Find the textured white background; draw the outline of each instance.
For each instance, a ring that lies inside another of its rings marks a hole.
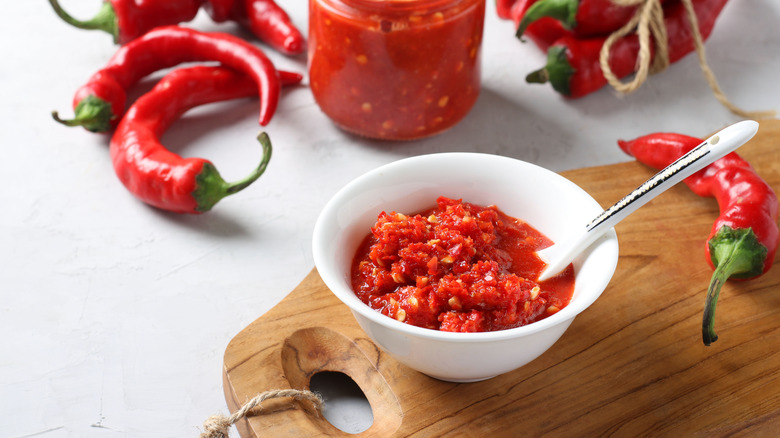
[[[56,109],[68,117],[73,92],[116,51],[107,35],[77,30],[60,21],[44,0],[5,2],[0,30],[0,131],[2,150],[0,176],[0,437],[157,437],[196,436],[205,417],[226,410],[221,381],[222,355],[231,337],[287,295],[313,267],[309,238],[318,213],[329,197],[352,178],[379,165],[408,156],[445,151],[475,151],[505,155],[537,163],[557,171],[629,160],[616,146],[616,141],[660,130],[703,136],[739,119],[717,104],[703,78],[693,55],[655,76],[633,96],[621,97],[606,89],[578,101],[563,100],[548,86],[525,84],[523,76],[544,64],[544,56],[535,46],[515,40],[511,23],[499,20],[490,0],[483,42],[483,92],[471,114],[452,130],[434,138],[408,143],[383,143],[356,138],[335,129],[319,111],[307,87],[285,90],[277,115],[267,129],[276,147],[268,172],[248,190],[222,201],[213,211],[201,216],[172,215],[147,207],[128,194],[115,177],[109,159],[106,136],[55,124],[49,114]],[[732,0],[725,8],[707,45],[709,61],[725,92],[745,109],[780,109],[780,1]],[[183,155],[209,157],[229,181],[246,175],[259,159],[255,100],[208,106],[188,114],[163,137],[166,145]],[[100,1],[61,0],[64,7],[77,17],[90,17]],[[298,25],[307,28],[307,3],[303,0],[280,0]],[[268,51],[278,67],[305,72],[305,57],[291,59]],[[188,25],[204,30],[238,31],[233,25],[214,25],[204,13]]]

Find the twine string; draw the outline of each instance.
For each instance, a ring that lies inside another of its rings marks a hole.
[[[312,403],[318,412],[321,410],[323,399],[317,394],[307,390],[286,389],[282,390],[270,390],[259,394],[242,405],[239,409],[229,416],[219,414],[211,416],[204,422],[203,431],[198,438],[227,438],[229,433],[229,428],[238,421],[244,418],[249,414],[251,410],[258,406],[264,401],[268,399],[290,397],[296,400],[306,400]]]
[[[610,86],[621,94],[628,94],[638,89],[646,80],[648,75],[662,71],[669,66],[668,39],[664,22],[663,8],[659,0],[610,0],[616,5],[626,7],[637,7],[637,11],[630,21],[607,38],[601,49],[599,60],[602,71]],[[697,54],[700,67],[717,100],[733,113],[745,118],[761,119],[774,117],[777,111],[744,111],[730,101],[720,87],[707,61],[704,45],[695,11],[691,0],[682,0],[694,40],[694,47]],[[614,74],[609,63],[610,51],[615,42],[635,31],[640,45],[634,78],[624,83]],[[651,36],[653,41],[651,46]]]

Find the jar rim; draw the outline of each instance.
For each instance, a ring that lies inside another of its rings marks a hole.
[[[448,8],[463,3],[476,3],[485,0],[334,0],[325,0],[329,3],[340,3],[349,8],[360,9],[367,9],[380,12],[403,12],[405,13],[417,11],[429,13]]]

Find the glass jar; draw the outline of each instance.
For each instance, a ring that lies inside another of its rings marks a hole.
[[[436,134],[456,124],[469,112],[478,97],[481,77],[480,57],[486,0],[309,0],[309,42],[308,61],[311,90],[320,109],[343,129],[367,137],[396,140],[420,138]]]

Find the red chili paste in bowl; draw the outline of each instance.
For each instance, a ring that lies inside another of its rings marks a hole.
[[[569,304],[574,287],[574,272],[571,264],[562,274],[544,282],[535,282],[544,265],[535,252],[553,243],[548,238],[521,220],[510,217],[494,206],[483,207],[440,196],[435,208],[410,216],[398,213],[382,213],[357,252],[352,264],[352,287],[358,297],[373,309],[400,321],[420,327],[453,332],[480,332],[510,329],[541,320]]]

